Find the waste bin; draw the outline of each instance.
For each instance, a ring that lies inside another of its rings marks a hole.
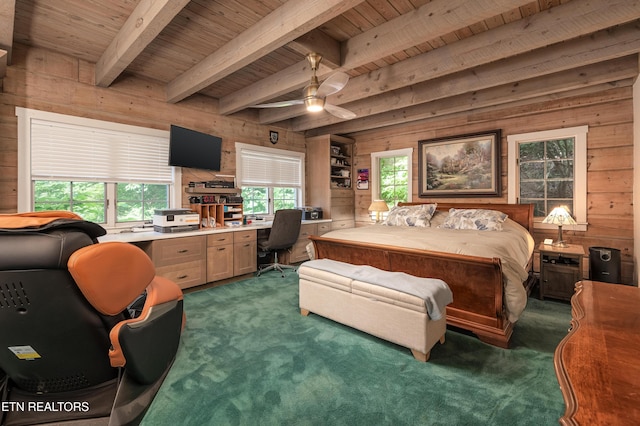
[[[591,280],[610,283],[621,283],[621,263],[620,250],[612,248],[602,247],[589,247],[590,256],[589,257],[589,276]]]

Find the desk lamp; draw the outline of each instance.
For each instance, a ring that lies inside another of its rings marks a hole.
[[[573,225],[578,224],[572,217],[567,210],[566,206],[559,206],[554,208],[551,212],[541,223],[553,224],[558,225],[558,240],[551,245],[564,248],[568,246],[563,240],[562,231],[562,227],[564,224]]]

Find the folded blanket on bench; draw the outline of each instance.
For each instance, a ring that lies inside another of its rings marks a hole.
[[[356,280],[388,288],[419,297],[425,301],[425,306],[431,319],[438,320],[444,315],[445,307],[453,301],[453,296],[449,287],[443,280],[432,278],[425,278],[413,276],[402,272],[394,272],[386,271],[366,265],[354,265],[329,259],[318,259],[305,262],[300,265],[333,273]]]

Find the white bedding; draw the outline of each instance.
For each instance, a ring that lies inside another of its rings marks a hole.
[[[490,258],[500,258],[504,277],[504,301],[509,321],[516,322],[526,306],[527,298],[526,291],[522,283],[527,279],[528,273],[526,268],[534,248],[534,240],[524,227],[509,218],[504,222],[502,231],[454,230],[436,228],[446,218],[446,212],[437,212],[431,220],[431,227],[426,228],[402,226],[373,225],[332,231],[323,235],[323,237],[389,245]]]

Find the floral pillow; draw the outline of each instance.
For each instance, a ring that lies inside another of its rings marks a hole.
[[[435,212],[437,205],[435,204],[421,204],[423,205],[409,206],[394,206],[390,211],[386,219],[382,224],[389,226],[403,226],[426,227],[430,227],[430,220]]]
[[[493,210],[477,209],[459,209],[451,208],[447,217],[443,223],[438,227],[446,229],[463,229],[489,231],[501,231],[503,222],[507,219],[508,215],[502,212]]]

